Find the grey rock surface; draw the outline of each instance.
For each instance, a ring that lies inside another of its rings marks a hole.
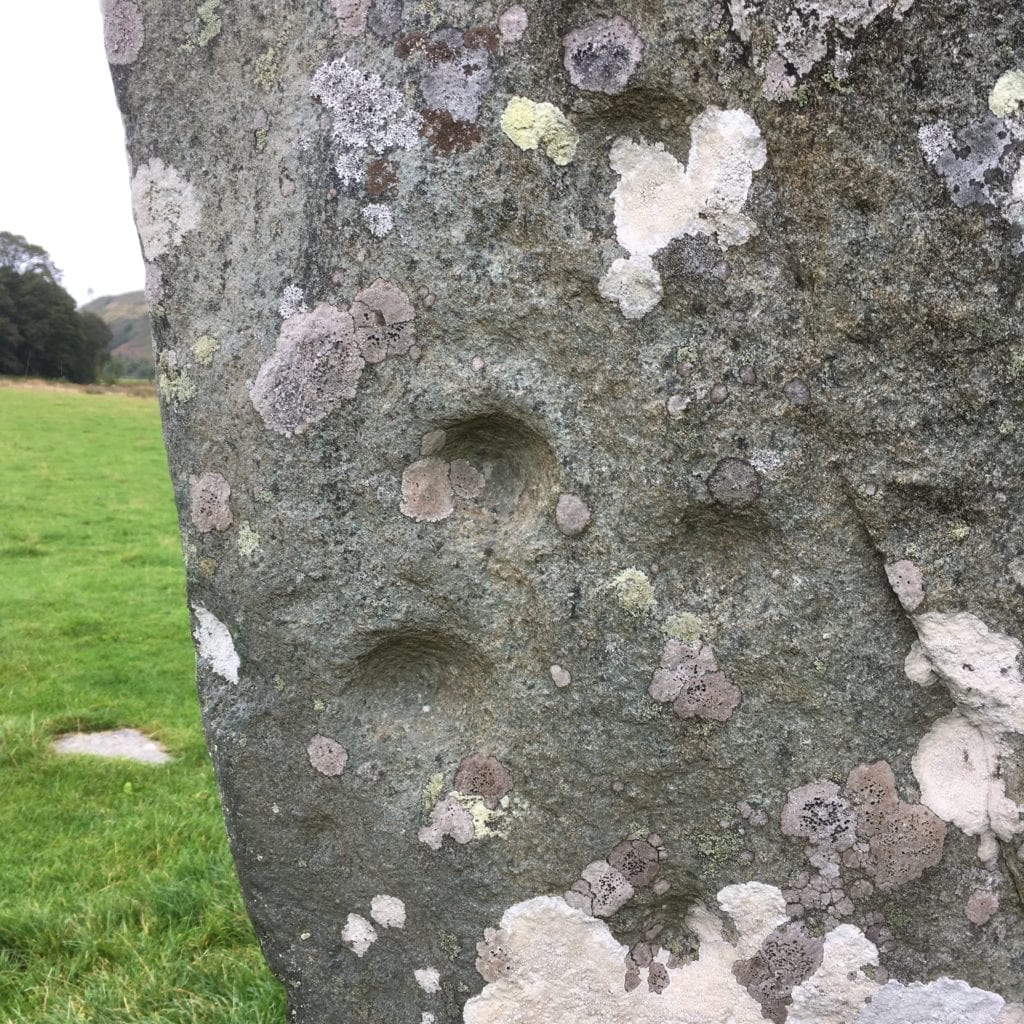
[[[119,0],[106,4],[112,73],[127,126],[137,224],[150,272],[160,393],[195,616],[200,700],[242,888],[264,950],[298,1022],[785,1021],[937,1021],[1020,1022],[1024,997],[1024,687],[1019,639],[1024,609],[1022,251],[1024,220],[1024,9],[1010,0],[769,0],[506,4],[405,0],[225,4]]]

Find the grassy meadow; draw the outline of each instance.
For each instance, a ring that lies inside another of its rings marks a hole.
[[[0,383],[0,1023],[179,1024],[278,1024],[284,1020],[284,997],[261,959],[243,909],[227,846],[197,710],[181,554],[155,399],[125,393]],[[49,748],[55,733],[133,725],[165,743],[175,760],[160,767],[91,757],[56,757]]]

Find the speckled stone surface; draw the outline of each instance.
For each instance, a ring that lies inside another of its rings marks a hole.
[[[555,1005],[582,1020],[654,1020],[671,993],[674,1020],[902,1021],[912,983],[929,983],[927,1007],[955,991],[966,1022],[1014,1021],[1024,998],[1023,695],[1019,639],[1024,618],[1024,343],[1021,332],[1024,206],[1024,9],[1010,0],[746,0],[608,4],[371,0],[239,4],[118,0],[106,3],[108,55],[127,126],[137,224],[146,257],[165,433],[184,541],[204,720],[247,907],[297,1023],[536,1021],[514,1006]],[[610,995],[523,999],[532,949],[547,976],[588,942],[623,966]],[[732,950],[707,917],[737,916],[716,894],[754,881],[776,889],[785,908]],[[687,1004],[696,950],[725,964]],[[890,978],[885,1002],[859,1007]]]

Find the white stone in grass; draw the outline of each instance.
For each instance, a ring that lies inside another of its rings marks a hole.
[[[65,734],[56,738],[53,743],[54,752],[61,755],[86,755],[131,760],[144,763],[161,764],[171,760],[171,756],[161,744],[133,728],[123,728],[89,733],[82,732]]]

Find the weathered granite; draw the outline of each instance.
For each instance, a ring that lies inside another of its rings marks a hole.
[[[1021,622],[1024,617],[1022,246],[1024,219],[1024,9],[1010,0],[686,0],[608,4],[371,0],[244,4],[106,1],[111,68],[127,126],[136,215],[149,273],[165,431],[186,553],[204,720],[244,894],[267,957],[299,1022],[609,1021],[1020,1022],[1024,1002]]]

